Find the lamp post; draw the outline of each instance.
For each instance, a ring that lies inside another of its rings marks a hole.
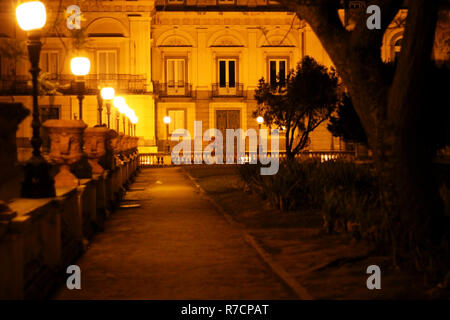
[[[122,114],[123,130],[124,135],[126,135],[126,121],[127,115],[129,108],[130,107],[126,104],[124,104],[120,109],[119,107],[119,112]]]
[[[261,126],[264,121],[264,120],[262,116],[258,116],[256,120],[258,124],[258,129],[261,130]]]
[[[166,125],[166,139],[167,151],[170,152],[169,137],[169,126],[171,122],[171,120],[170,116],[165,116],[163,119],[163,121]]]
[[[130,119],[132,124],[133,130],[133,136],[136,136],[136,125],[138,121],[138,118],[135,114],[134,117],[133,115],[131,119]]]
[[[119,128],[120,114],[121,113],[120,111],[126,103],[124,98],[120,96],[117,96],[113,98],[113,104],[116,109],[116,129],[118,134],[120,132]]]
[[[115,92],[114,88],[109,87],[105,87],[101,89],[101,95],[102,99],[106,102],[107,118],[107,127],[110,128],[111,105],[112,104],[110,104],[112,100],[113,100],[115,96]],[[101,120],[102,118],[102,109],[99,108],[99,114]],[[100,119],[100,123],[101,125],[101,121]]]
[[[41,154],[40,149],[42,142],[40,135],[40,129],[41,125],[38,102],[38,76],[40,71],[39,64],[40,53],[42,45],[40,38],[40,31],[46,22],[46,9],[44,4],[39,1],[32,1],[20,4],[16,9],[16,15],[17,21],[21,29],[28,32],[28,40],[27,44],[29,59],[31,66],[29,71],[32,76],[32,81],[33,89],[32,94],[33,98],[32,127],[32,137],[31,142],[33,149],[32,157],[27,163],[25,167],[25,176],[21,190],[21,196],[29,198],[38,198],[51,197],[55,196],[54,180],[49,173],[50,167]]]
[[[261,128],[263,121],[264,123],[264,118],[262,116],[258,116],[256,120],[258,124],[258,148],[260,153],[264,151],[262,149],[261,136]]]
[[[102,120],[103,102],[103,97],[101,95],[101,91],[98,91],[97,94],[97,108],[98,112],[97,121],[99,126],[102,126],[103,122]]]
[[[132,136],[133,119],[137,118],[134,110],[128,107],[125,111],[125,116],[127,117],[128,121],[128,135],[131,136]]]
[[[90,70],[90,60],[86,57],[76,57],[71,60],[71,69],[72,73],[76,76],[76,88],[77,96],[79,103],[79,119],[82,120],[82,102],[84,98],[85,84],[82,77],[88,74]]]

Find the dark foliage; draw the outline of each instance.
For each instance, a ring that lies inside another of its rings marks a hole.
[[[356,238],[365,238],[373,241],[378,247],[380,243],[386,244],[386,234],[382,224],[380,210],[379,192],[377,181],[370,166],[341,161],[330,161],[323,163],[317,160],[300,161],[296,160],[287,160],[280,163],[279,173],[272,176],[263,176],[259,174],[259,166],[253,165],[245,165],[239,166],[239,171],[242,178],[252,190],[268,201],[272,206],[283,211],[311,209],[320,211],[323,217],[325,229],[330,233],[338,231],[351,231]]]
[[[367,137],[358,115],[354,109],[350,96],[346,93],[345,93],[337,109],[337,116],[331,116],[329,122],[327,129],[331,132],[333,136],[343,138],[343,141],[350,142],[360,143],[366,145],[368,144]]]
[[[300,151],[307,146],[309,139],[309,134],[322,123],[328,119],[330,115],[335,109],[339,100],[339,94],[338,79],[334,69],[329,70],[325,67],[317,63],[313,58],[306,56],[297,66],[296,70],[291,70],[288,74],[286,79],[278,79],[274,85],[266,82],[263,77],[259,82],[258,88],[254,96],[258,103],[258,107],[253,116],[262,116],[267,126],[285,129],[286,145],[286,150],[288,158],[292,158]]]

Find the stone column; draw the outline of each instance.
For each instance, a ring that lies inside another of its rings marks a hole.
[[[130,24],[130,38],[131,44],[134,48],[134,60],[136,61],[131,61],[135,74],[142,75],[146,76],[146,82],[147,88],[150,92],[152,91],[151,70],[151,58],[150,35],[150,16],[142,16],[145,14],[142,12],[141,16],[129,16]]]

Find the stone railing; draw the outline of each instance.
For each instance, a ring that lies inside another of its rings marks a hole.
[[[194,97],[195,95],[192,89],[192,85],[188,83],[182,82],[178,82],[180,83],[156,83],[156,91],[160,98],[161,97]]]
[[[85,85],[84,90],[85,94],[96,95],[99,87],[110,86],[114,87],[117,92],[128,94],[143,94],[147,92],[146,83],[146,78],[142,75],[120,74],[90,74],[83,78]],[[32,89],[31,78],[27,75],[0,76],[0,96],[5,95],[31,95]],[[60,93],[67,95],[74,95],[78,94],[74,75],[66,74],[47,74],[46,80],[58,85]]]
[[[56,197],[39,199],[15,198],[6,200],[0,204],[0,299],[46,298],[55,286],[63,283],[63,277],[67,277],[66,270],[69,265],[73,264],[86,248],[89,240],[96,231],[102,229],[104,221],[117,207],[128,185],[135,175],[139,166],[139,158],[137,148],[137,138],[124,135],[103,127],[85,129],[85,125],[81,121],[68,123],[63,120],[43,123],[48,128],[51,141],[49,160],[59,166],[59,172],[55,177]],[[81,179],[72,173],[73,169],[70,165],[74,162],[84,162],[91,164],[86,167],[90,176]]]
[[[355,152],[347,151],[304,151],[296,155],[296,159],[306,160],[307,159],[317,159],[323,162],[337,160],[345,160],[352,161],[356,159]],[[139,154],[139,160],[140,166],[145,167],[172,165],[174,164],[171,157],[171,154],[167,152],[158,152],[156,153],[143,153]],[[246,151],[244,156],[238,160],[235,154],[231,159],[227,159],[224,153],[223,159],[224,163],[228,161],[234,163],[248,163],[252,161],[258,161],[258,153],[254,153]],[[197,162],[200,163],[204,162],[204,156],[202,152],[191,152],[189,155],[181,156],[183,164],[190,160],[192,164]],[[281,160],[286,159],[286,152],[282,151],[276,154],[268,152],[266,157],[272,158],[276,157]]]

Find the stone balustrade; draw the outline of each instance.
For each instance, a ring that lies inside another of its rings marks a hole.
[[[60,181],[56,175],[56,197],[39,199],[14,198],[0,204],[0,299],[42,298],[48,296],[55,286],[62,283],[67,276],[66,270],[69,265],[73,264],[86,248],[89,240],[96,231],[102,230],[104,222],[118,205],[128,185],[135,175],[139,167],[139,158],[137,148],[137,138],[119,134],[103,127],[91,128],[83,136],[84,126],[75,124],[78,129],[66,128],[71,124],[61,123],[46,123],[45,126],[60,128],[50,133],[51,145],[49,160],[60,166]],[[80,150],[86,153],[89,160],[93,167],[91,179],[79,179],[67,171],[67,165],[79,157]]]

